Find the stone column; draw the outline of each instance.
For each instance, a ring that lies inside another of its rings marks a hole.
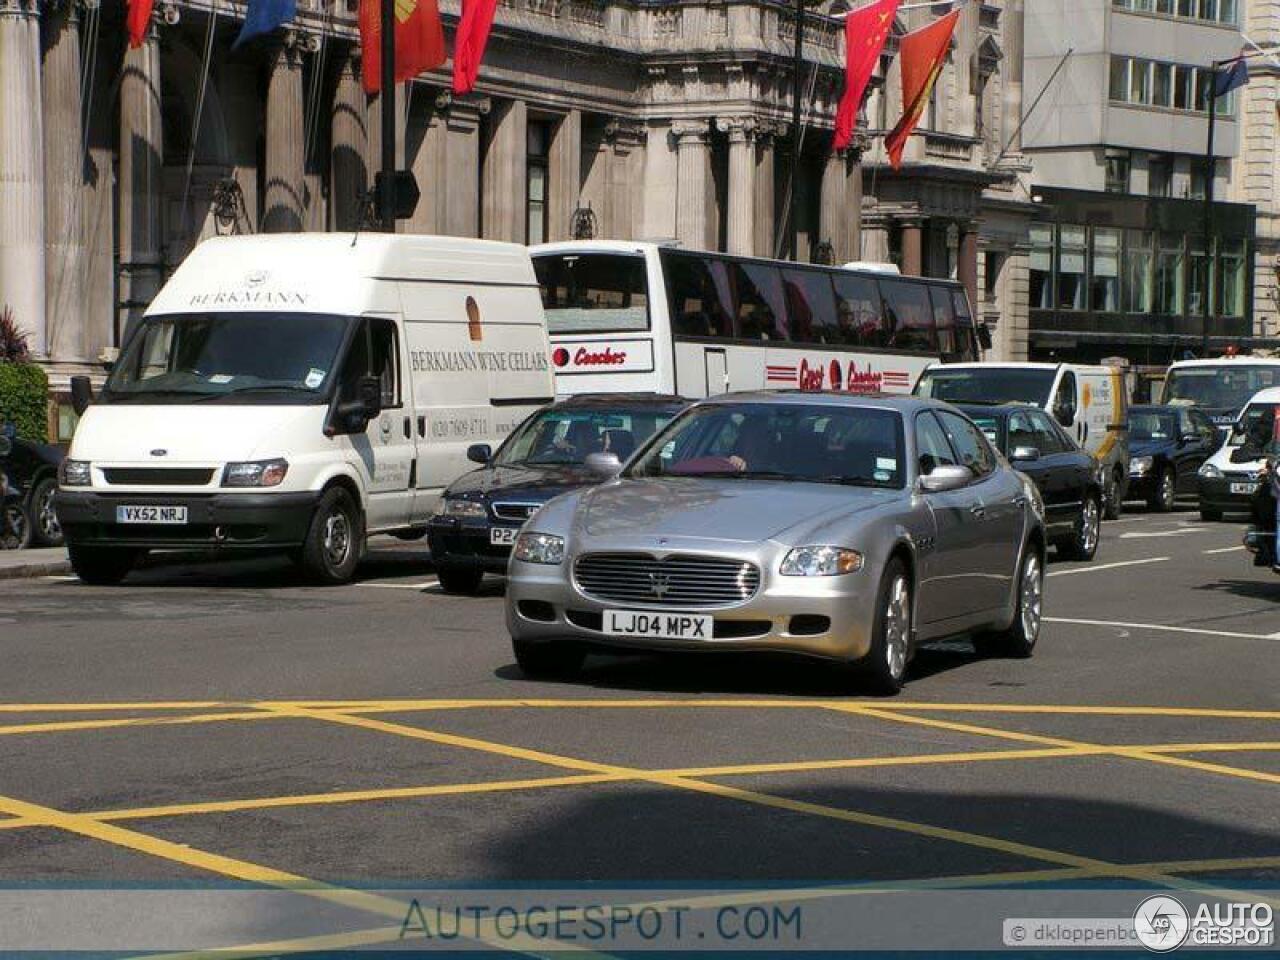
[[[1020,126],[1022,121],[1024,92],[1024,46],[1025,0],[1006,0],[1001,19],[1003,29],[1002,90],[1002,145],[1007,142],[1009,153],[1020,154],[1022,150]]]
[[[83,295],[80,311],[84,319],[85,355],[90,360],[97,360],[106,349],[119,345],[117,325],[117,282],[115,222],[116,184],[113,172],[118,140],[118,131],[111,97],[119,64],[99,56],[96,60],[96,68],[87,81],[86,126],[85,134],[88,144],[82,199],[81,227],[85,253],[85,273],[82,281]]]
[[[495,100],[493,106],[482,161],[481,186],[481,227],[484,238],[522,243],[526,240],[526,215],[527,105],[524,100]]]
[[[481,135],[481,119],[491,111],[491,101],[487,98],[470,97],[464,100],[452,99],[446,117],[447,153],[447,179],[437,186],[446,190],[444,233],[455,236],[480,237]],[[523,231],[524,213],[523,204],[519,213],[519,223]],[[520,193],[523,198],[524,187],[522,166]]]
[[[549,168],[548,236],[551,241],[572,239],[572,216],[579,205],[582,169],[582,115],[578,109],[569,111],[556,125],[550,146]]]
[[[613,138],[610,133],[611,122],[601,122],[584,122],[582,135],[583,141],[581,167],[581,204],[590,208],[595,218],[598,237],[618,238],[620,233],[615,225],[613,213],[613,161],[614,153]]]
[[[886,263],[890,261],[889,220],[878,208],[877,200],[873,197],[864,197],[862,216],[862,234],[857,259],[874,263]]]
[[[755,243],[756,197],[755,119],[750,117],[734,117],[717,119],[717,127],[729,136],[727,235],[726,249],[728,253],[749,256],[753,254]]]
[[[84,283],[87,265],[81,219],[84,189],[85,144],[81,128],[82,117],[79,6],[72,1],[59,6],[47,5],[42,41],[45,255],[45,299],[48,355],[53,361],[85,361]]]
[[[912,217],[900,220],[901,228],[902,272],[907,275],[916,276],[923,276],[923,224],[921,219]]]
[[[290,31],[272,52],[267,83],[265,185],[263,204],[262,231],[267,233],[296,232],[303,229],[306,205],[304,141],[303,80],[301,49],[294,34]]]
[[[352,231],[359,227],[362,212],[360,195],[372,187],[372,175],[366,163],[368,147],[368,122],[365,95],[361,86],[359,54],[351,48],[340,59],[330,118],[330,227],[339,231]]]
[[[848,232],[844,222],[848,216],[847,199],[847,159],[845,151],[831,152],[827,158],[823,170],[819,206],[819,225],[817,243],[830,242],[833,256],[833,262],[839,264],[847,261]]]
[[[980,306],[978,295],[978,274],[979,228],[977,222],[960,222],[958,226],[959,230],[959,243],[957,269],[958,280],[967,290],[972,308],[976,311]]]
[[[844,243],[846,252],[843,259],[837,259],[838,263],[862,259],[862,211],[863,189],[861,166],[861,151],[851,148],[846,172],[847,176],[845,199]]]
[[[684,246],[694,249],[706,249],[711,247],[709,207],[710,175],[709,122],[705,120],[681,120],[673,123],[671,129],[677,152],[676,237]]]
[[[757,131],[755,150],[755,181],[756,195],[754,207],[755,222],[754,227],[754,255],[771,258],[775,256],[775,147],[773,134],[769,131]]]
[[[637,218],[640,197],[644,183],[643,168],[646,133],[643,125],[630,121],[611,121],[606,128],[606,135],[613,147],[607,189],[609,200],[607,205],[612,225],[608,232],[601,231],[601,236],[619,239],[631,239],[641,234]]]
[[[0,95],[8,104],[0,107],[0,312],[8,305],[19,328],[27,333],[29,349],[37,356],[46,355],[44,176],[38,7],[34,0],[0,0]]]
[[[120,333],[123,343],[133,321],[139,318],[163,282],[162,237],[162,167],[163,163],[160,52],[155,20],[140,47],[126,49],[120,83],[120,119],[118,161],[118,248]]]

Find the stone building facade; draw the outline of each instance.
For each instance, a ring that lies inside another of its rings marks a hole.
[[[791,4],[769,0],[502,0],[476,93],[454,97],[445,71],[423,75],[398,94],[400,166],[414,170],[423,195],[416,211],[399,229],[527,242],[564,239],[588,222],[597,237],[676,240],[687,246],[774,257],[791,252],[783,223],[795,213],[798,259],[897,260],[905,271],[959,277],[969,285],[981,312],[996,324],[1001,355],[1025,354],[1027,165],[1020,151],[1022,0],[967,3],[948,65],[902,172],[888,169],[879,136],[900,114],[900,84],[891,44],[868,104],[856,150],[832,154],[829,134],[843,76],[842,0],[824,0],[807,13],[801,82],[806,110],[799,164],[793,162],[790,121],[795,18]],[[200,239],[219,233],[355,229],[379,154],[379,109],[360,89],[356,0],[301,0],[290,27],[232,51],[244,7],[221,0],[158,1],[150,31],[139,49],[125,48],[122,3],[96,0],[0,0],[0,302],[9,303],[59,387],[109,354],[170,272]],[[924,24],[931,10],[901,13],[897,34]],[[448,34],[457,20],[460,0],[440,0]]]

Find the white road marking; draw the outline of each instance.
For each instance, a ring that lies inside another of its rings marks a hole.
[[[1098,572],[1123,567],[1169,561],[1171,557],[1156,557],[1136,560],[1086,566],[1065,570],[1051,571],[1046,575],[1050,577],[1082,573]]]
[[[1168,537],[1176,537],[1204,532],[1210,528],[1199,526],[1181,526],[1172,530],[1160,531],[1127,532],[1120,534],[1119,539],[1142,539]]]
[[[1267,635],[1175,626],[1171,625],[1065,618],[1044,617],[1045,622],[1075,625],[1081,625],[1170,632],[1231,638],[1263,640],[1280,639],[1280,634]]]
[[[434,579],[419,583],[412,584],[396,583],[372,582],[363,582],[356,584],[360,586],[388,589],[419,590],[423,590],[440,585],[438,579]]]
[[[1247,550],[1243,544],[1230,547],[1205,550],[1202,552],[1207,555],[1214,555]]]

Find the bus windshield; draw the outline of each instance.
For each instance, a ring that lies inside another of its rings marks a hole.
[[[1280,385],[1280,365],[1250,365],[1230,361],[1219,366],[1202,366],[1175,368],[1171,370],[1165,382],[1162,404],[1178,403],[1225,411],[1238,411],[1260,390]]]
[[[649,329],[649,300],[644,256],[636,254],[595,253],[536,254],[533,259],[550,335],[625,333],[644,332]]]
[[[1028,403],[1041,407],[1048,401],[1056,373],[1055,369],[993,367],[950,369],[944,367],[927,369],[922,376],[916,391],[918,395],[953,402],[1009,403],[1013,402]]]

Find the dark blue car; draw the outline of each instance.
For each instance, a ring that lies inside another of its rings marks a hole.
[[[1199,409],[1177,405],[1131,407],[1129,412],[1130,472],[1128,498],[1145,500],[1151,510],[1161,512],[1172,511],[1178,497],[1198,495],[1198,469],[1220,447],[1221,435],[1208,415]]]

